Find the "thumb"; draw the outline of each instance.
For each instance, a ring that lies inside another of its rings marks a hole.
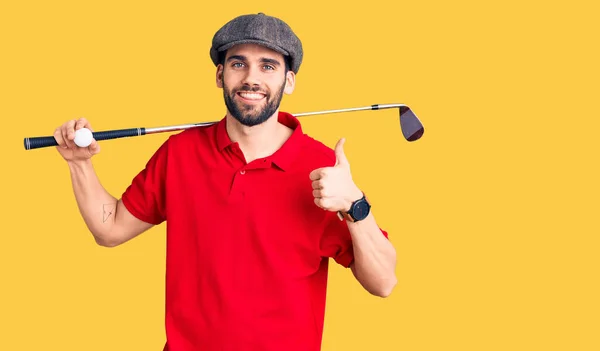
[[[349,163],[345,155],[343,148],[343,146],[345,142],[345,138],[341,138],[337,143],[335,147],[336,162],[336,166],[339,165],[348,165]]]
[[[100,146],[96,139],[93,139],[92,142],[88,148],[88,149],[92,156],[93,155],[98,154],[100,151]]]

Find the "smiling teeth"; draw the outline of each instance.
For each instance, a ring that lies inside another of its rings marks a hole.
[[[257,100],[264,98],[262,94],[254,93],[240,93],[241,96],[246,99]]]

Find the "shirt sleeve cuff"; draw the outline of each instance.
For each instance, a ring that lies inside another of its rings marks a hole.
[[[341,255],[335,259],[336,262],[346,268],[347,268],[351,265],[354,260],[353,250],[351,248],[345,252]],[[388,233],[384,230],[380,229],[383,235],[389,240],[388,235]]]
[[[135,207],[130,203],[129,198],[127,194],[123,194],[121,200],[126,209],[130,212],[133,216],[142,221],[150,224],[157,225],[162,223],[162,220],[157,218],[152,218],[143,214],[135,209]]]
[[[354,261],[354,257],[353,252],[351,249],[341,255],[335,258],[335,261],[342,266],[346,268],[349,268],[350,264]]]

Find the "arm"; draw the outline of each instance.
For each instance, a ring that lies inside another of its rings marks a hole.
[[[397,279],[395,274],[396,258],[396,252],[392,244],[382,233],[376,222],[371,212],[364,220],[357,222],[346,221],[351,234],[354,256],[354,260],[351,264],[350,267],[355,277],[368,292],[376,296],[385,297],[389,296],[397,283]]]
[[[77,162],[68,162],[70,171],[74,194],[81,214],[87,226],[93,235],[96,242],[101,246],[112,247],[119,245],[150,229],[154,225],[142,221],[133,216],[123,204],[121,200],[118,200],[106,191],[101,184],[93,168],[91,160],[86,160]]]
[[[396,258],[396,252],[390,241],[383,234],[376,222],[373,213],[369,214],[363,221],[354,222],[346,220],[351,237],[353,253],[353,261],[350,266],[355,277],[366,290],[375,296],[388,297],[397,283],[395,274]],[[334,167],[326,167],[317,169],[311,172],[310,177],[312,183],[314,200],[316,205],[328,211],[349,211],[353,201],[360,199],[363,195],[352,179],[348,160],[343,151],[344,138],[337,143],[335,149],[336,161]]]
[[[118,245],[127,241],[152,227],[152,224],[141,221],[132,215],[121,202],[107,192],[101,184],[93,168],[91,158],[100,152],[100,147],[95,139],[89,147],[78,147],[74,142],[75,130],[85,127],[92,130],[88,121],[82,118],[76,121],[72,120],[67,122],[55,130],[54,136],[58,144],[57,149],[59,153],[67,162],[70,172],[73,189],[80,212],[87,226],[99,245],[110,247]]]

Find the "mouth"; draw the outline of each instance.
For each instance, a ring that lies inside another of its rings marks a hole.
[[[262,101],[266,96],[266,94],[258,92],[249,92],[243,91],[241,92],[237,92],[236,95],[241,98],[241,100],[247,103],[254,103]]]

